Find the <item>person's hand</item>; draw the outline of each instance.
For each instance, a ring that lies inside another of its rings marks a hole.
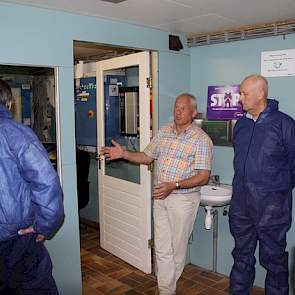
[[[166,198],[175,188],[175,183],[173,182],[164,182],[157,186],[155,187],[153,191],[153,197],[154,199],[158,199],[162,200]]]
[[[24,229],[20,229],[18,232],[19,235],[31,234],[36,233],[36,232],[33,227],[34,226],[30,226],[30,227]],[[41,242],[45,240],[45,236],[41,234],[37,234],[36,241],[37,242]]]
[[[102,154],[107,158],[105,159],[113,160],[121,158],[123,158],[124,154],[125,151],[121,145],[114,140],[112,140],[113,147],[101,147],[100,149],[100,153]]]

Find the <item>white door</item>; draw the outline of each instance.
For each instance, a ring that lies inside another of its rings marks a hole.
[[[146,273],[151,273],[151,250],[149,246],[151,237],[151,174],[147,166],[132,164],[122,160],[110,161],[99,156],[99,169],[98,173],[99,193],[100,237],[101,247]],[[150,141],[150,90],[148,86],[150,70],[149,52],[142,52],[102,61],[97,63],[97,118],[98,149],[102,146],[109,146],[112,137],[129,150],[142,151]],[[120,93],[124,89],[120,86],[128,86],[125,90],[125,101]],[[105,86],[108,82],[113,84]]]

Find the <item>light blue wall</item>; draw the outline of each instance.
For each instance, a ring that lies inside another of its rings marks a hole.
[[[206,112],[207,89],[208,85],[224,85],[239,84],[242,79],[246,76],[253,73],[260,73],[260,57],[261,51],[268,51],[295,48],[295,34],[287,35],[285,39],[282,36],[252,40],[242,41],[192,48],[190,49],[191,57],[191,92],[195,94],[199,97],[199,108],[200,112]],[[212,268],[212,231],[207,231],[203,229],[204,217],[203,208],[200,208],[194,232],[194,239],[190,250],[192,263],[208,268]],[[269,78],[269,96],[278,99],[280,103],[280,109],[292,116],[295,117],[294,89],[295,77],[289,77]],[[222,211],[219,209],[219,235],[218,258],[218,272],[228,275],[232,265],[231,251],[233,247],[233,240],[229,232],[228,221],[228,216],[222,216]],[[222,183],[231,183],[233,174],[232,162],[233,158],[233,150],[229,147],[214,147],[213,174],[220,174]],[[288,234],[288,250],[294,251],[295,243],[294,224]],[[256,284],[263,286],[265,271],[259,266],[257,266]],[[290,271],[293,258],[293,253],[291,253],[290,262]]]
[[[101,19],[55,11],[0,2],[0,33],[1,37],[0,56],[0,64],[10,64],[54,66],[59,68],[58,85],[60,103],[61,139],[61,148],[62,178],[64,195],[65,211],[66,215],[64,225],[53,239],[47,243],[49,249],[53,259],[54,273],[61,295],[81,295],[81,278],[79,248],[79,234],[77,204],[76,179],[74,117],[73,40],[78,40],[126,46],[137,48],[159,50],[159,71],[164,78],[158,90],[164,95],[160,98],[164,100],[177,95],[179,89],[186,89],[189,84],[189,57],[187,49],[182,50],[181,55],[168,52],[168,33],[153,29],[109,21]],[[180,63],[185,63],[178,71],[177,75],[172,73],[170,79],[166,78],[170,73],[171,68]],[[185,45],[183,37],[181,42]]]
[[[159,111],[158,116],[159,127],[161,127],[163,124],[173,120],[173,116],[172,111],[175,99],[177,95],[184,92],[188,92],[190,88],[190,82],[189,75],[186,75],[186,71],[190,71],[190,62],[186,55],[180,55],[175,53],[167,52],[159,52],[159,76],[158,80],[159,88],[159,94],[158,107]],[[165,71],[161,71],[164,67]]]

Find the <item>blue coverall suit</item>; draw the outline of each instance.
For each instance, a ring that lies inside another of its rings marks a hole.
[[[46,237],[50,237],[61,223],[64,215],[62,200],[62,193],[58,177],[48,158],[47,152],[31,129],[14,121],[11,114],[6,107],[0,104],[0,280],[2,284],[0,294],[35,295],[54,295],[58,293],[52,274],[52,263],[43,242],[36,242],[36,234],[18,235],[18,230],[33,226],[36,232],[42,234]]]
[[[291,225],[292,197],[292,192],[295,182],[295,124],[293,119],[278,110],[278,102],[274,100],[269,100],[266,109],[261,113],[256,122],[252,119],[245,116],[239,119],[234,129],[233,143],[235,152],[234,161],[233,195],[230,206],[230,229],[235,241],[235,246],[233,252],[234,263],[230,277],[230,294],[239,295],[248,295],[253,285],[255,274],[255,249],[259,240],[259,259],[261,264],[267,271],[265,283],[265,295],[289,295],[288,276],[288,252],[286,252],[286,234]]]

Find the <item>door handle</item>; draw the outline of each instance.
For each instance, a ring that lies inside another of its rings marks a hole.
[[[103,159],[99,153],[96,157],[96,159],[98,162],[98,169],[101,170],[101,162]]]

